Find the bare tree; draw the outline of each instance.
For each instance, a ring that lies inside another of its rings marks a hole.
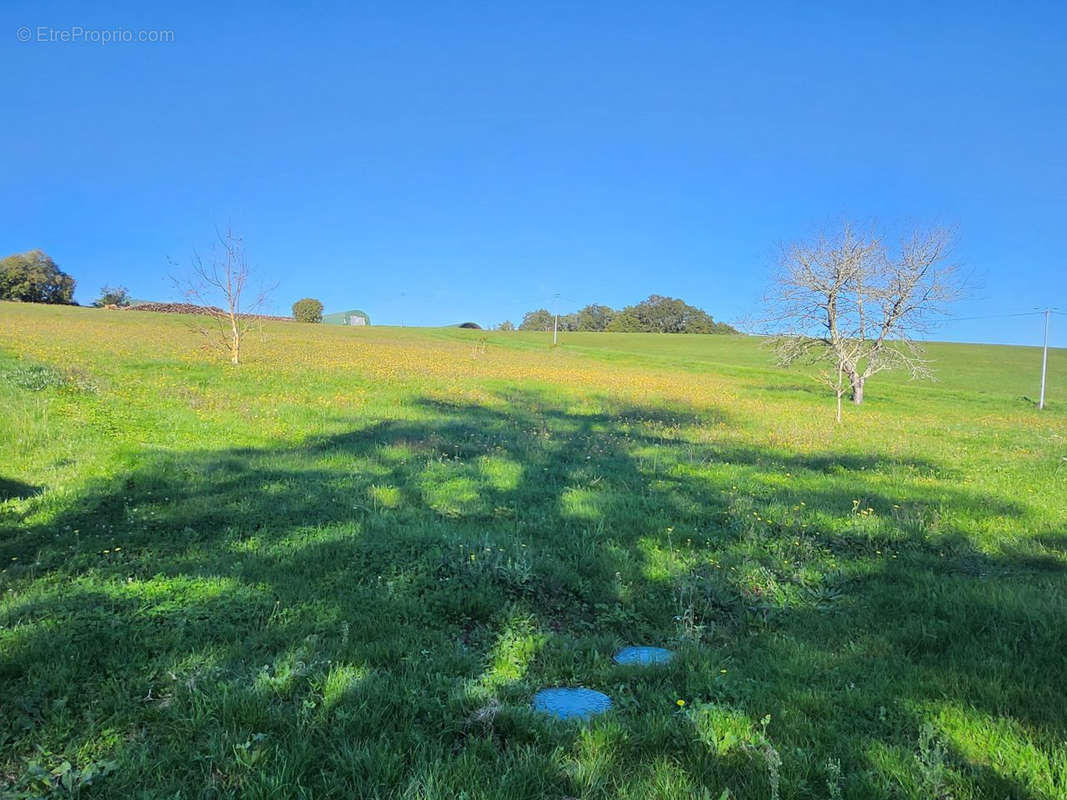
[[[191,275],[188,279],[175,281],[184,292],[188,301],[196,305],[201,316],[210,319],[214,324],[196,326],[209,342],[229,354],[231,364],[240,364],[243,337],[255,322],[257,313],[262,310],[269,290],[262,290],[248,303],[245,294],[251,271],[245,252],[243,238],[237,235],[228,227],[225,232],[217,231],[210,259],[206,262],[199,254],[194,252]]]
[[[804,362],[822,365],[818,378],[837,393],[839,421],[842,395],[849,390],[853,404],[862,404],[866,380],[879,372],[895,368],[905,369],[914,378],[932,378],[929,363],[915,337],[929,331],[937,318],[960,293],[957,266],[948,261],[952,236],[946,229],[917,230],[903,240],[895,252],[891,252],[880,235],[864,234],[847,224],[835,235],[821,235],[811,243],[797,243],[782,249],[779,271],[766,299],[768,314],[765,323],[771,331],[778,362],[783,365]]]

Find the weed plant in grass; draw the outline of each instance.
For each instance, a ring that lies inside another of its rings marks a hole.
[[[1067,527],[1067,420],[1054,395],[1047,414],[1019,399],[1013,365],[977,368],[971,348],[938,347],[942,384],[872,383],[867,403],[833,425],[832,399],[810,391],[804,376],[769,369],[757,344],[742,338],[598,335],[552,350],[546,340],[514,334],[266,324],[238,369],[214,362],[178,317],[0,303],[0,788],[12,796],[151,797],[610,798],[1060,798],[1067,789]],[[537,688],[576,685],[608,693],[614,709],[585,723],[562,723],[532,711]],[[676,655],[655,669],[614,664],[612,653],[632,642],[670,647]]]

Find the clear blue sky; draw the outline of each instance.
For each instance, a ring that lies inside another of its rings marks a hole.
[[[278,285],[273,307],[284,314],[299,296],[316,296],[331,310],[365,308],[376,323],[441,324],[469,320],[492,325],[554,301],[563,312],[592,301],[620,307],[655,293],[679,296],[728,322],[749,314],[761,296],[777,245],[844,217],[877,221],[892,230],[916,221],[959,226],[958,256],[973,273],[972,297],[957,308],[959,316],[1024,311],[1048,304],[1067,310],[1067,6],[1063,3],[548,3],[309,3],[284,11],[272,3],[63,3],[9,0],[0,9],[0,74],[5,122],[0,131],[0,252],[42,248],[78,280],[77,300],[89,303],[103,284],[124,284],[136,298],[171,298],[169,258],[185,267],[194,249],[207,249],[217,225],[231,224],[245,236],[257,274]],[[953,322],[938,338],[1033,344],[1041,333],[1037,317]],[[173,43],[18,42],[20,26],[49,37],[72,29],[173,30]],[[1054,342],[1067,346],[1067,315],[1054,326]]]

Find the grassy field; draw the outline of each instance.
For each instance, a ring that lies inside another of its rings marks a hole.
[[[890,375],[870,382],[867,402],[833,424],[833,400],[802,374],[774,369],[758,341],[742,338],[568,333],[554,350],[544,335],[269,323],[247,341],[247,363],[235,369],[207,351],[180,316],[2,303],[0,319],[0,797],[735,798],[1064,798],[1067,779],[1067,351],[1050,354],[1050,409],[1036,412],[1038,350],[934,344],[940,381],[918,385]],[[529,707],[536,688],[577,684],[611,694],[615,709],[583,725],[544,718]],[[678,654],[666,668],[613,666],[612,652],[632,642],[672,647]]]

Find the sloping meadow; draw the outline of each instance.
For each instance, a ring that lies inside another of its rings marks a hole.
[[[719,370],[689,363],[701,337],[678,337],[677,364],[658,339],[654,356],[618,354],[642,343],[602,334],[609,354],[516,335],[267,323],[246,342],[247,364],[232,369],[178,316],[0,305],[0,787],[14,796],[525,798],[1062,797],[1067,788],[1067,574],[1067,421],[1061,412],[1041,415],[1005,396],[968,401],[959,391],[888,383],[835,426],[831,402],[801,376],[773,371],[743,338],[710,342],[721,362],[737,346],[737,364]],[[532,709],[534,692],[553,686],[582,686],[611,696],[612,710],[587,722],[559,722]],[[629,643],[671,648],[676,656],[664,666],[619,666],[611,654]]]

